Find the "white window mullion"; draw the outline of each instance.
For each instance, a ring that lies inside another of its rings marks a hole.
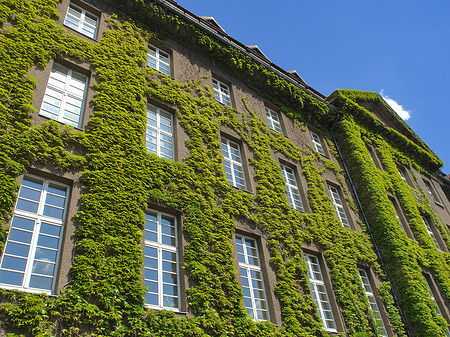
[[[11,229],[7,239],[0,267],[2,285],[8,288],[18,288],[26,291],[51,293],[54,289],[58,270],[58,263],[64,227],[64,220],[68,201],[69,187],[64,185],[39,178],[29,176],[25,176],[22,181],[11,224]],[[42,242],[38,246],[40,234],[53,239],[46,242],[47,246]],[[28,253],[24,257],[18,252],[19,246],[21,250],[27,249]],[[54,191],[58,190],[57,194],[50,193],[53,197],[48,200],[50,188]],[[58,229],[57,234],[51,232],[56,228]],[[37,269],[33,274],[33,269],[36,264]],[[38,248],[40,256],[37,260]],[[11,260],[19,264],[11,264]],[[21,283],[17,275],[21,275]],[[10,245],[17,248],[9,249]],[[5,263],[5,256],[9,261]],[[33,275],[37,276],[33,282]],[[43,234],[44,227],[46,232]]]
[[[97,31],[99,23],[99,18],[95,15],[76,5],[70,2],[66,15],[65,20],[63,24],[69,27],[80,33],[93,39],[95,39],[97,35]],[[93,21],[92,23],[89,21]]]
[[[373,292],[372,287],[370,283],[369,277],[366,270],[358,268],[359,275],[367,298],[370,306],[370,310],[372,311],[374,318],[376,326],[376,332],[378,336],[386,337],[388,336],[385,327],[384,322],[381,315],[375,295]]]
[[[308,277],[311,290],[313,294],[313,298],[317,306],[318,313],[322,320],[325,330],[332,332],[337,332],[333,313],[332,311],[327,289],[323,280],[324,276],[321,269],[318,258],[315,255],[305,254],[304,258],[306,262],[308,271]],[[323,307],[325,303],[328,308]],[[323,292],[319,291],[322,287]]]
[[[340,193],[338,189],[330,185],[328,186],[334,209],[335,207],[336,214],[343,226],[349,229],[351,228],[344,208],[342,200],[340,196]]]
[[[180,282],[178,269],[179,263],[177,244],[178,237],[176,219],[173,217],[163,213],[155,211],[149,211],[146,215],[146,220],[144,232],[145,251],[144,252],[144,282],[148,284],[149,288],[145,300],[147,305],[159,309],[165,309],[179,311],[180,287]],[[165,284],[169,290],[172,286],[171,293],[164,294],[164,290]],[[170,279],[164,280],[164,274],[170,275]],[[168,227],[170,230],[165,232],[163,227]],[[165,264],[171,266],[165,270]],[[165,303],[165,297],[171,300]],[[156,266],[154,262],[156,259]]]
[[[246,287],[243,283],[243,288],[247,288],[249,293],[247,296],[244,290],[244,305],[251,317],[256,321],[269,320],[269,313],[261,265],[261,260],[259,256],[259,251],[255,240],[242,235],[236,235],[236,241],[241,279],[241,281],[243,276],[247,279],[248,284]],[[250,257],[248,254],[248,249],[255,253]],[[245,298],[250,299],[250,306],[248,306]],[[253,283],[254,281],[258,287],[256,289]],[[254,272],[255,277],[251,276]],[[262,304],[258,307],[258,303]]]

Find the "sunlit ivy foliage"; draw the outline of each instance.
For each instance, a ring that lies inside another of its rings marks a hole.
[[[386,279],[365,229],[361,232],[345,229],[337,219],[322,176],[325,170],[333,172],[351,203],[351,196],[344,183],[346,178],[337,161],[324,158],[308,148],[299,148],[285,137],[270,130],[244,100],[245,111],[238,111],[217,103],[201,77],[182,84],[145,66],[148,40],[171,38],[190,46],[286,112],[301,128],[307,121],[322,130],[328,139],[328,128],[338,115],[329,106],[237,50],[225,45],[151,1],[127,2],[123,12],[108,19],[108,28],[96,43],[70,34],[56,22],[58,0],[5,0],[0,3],[1,34],[0,39],[0,190],[1,250],[5,242],[18,187],[16,178],[32,167],[44,164],[55,171],[81,173],[82,194],[75,220],[74,255],[69,284],[56,296],[0,289],[0,328],[13,335],[112,336],[327,336],[310,295],[302,247],[312,242],[321,249],[330,271],[335,293],[349,336],[374,336],[375,323],[356,268],[361,265],[372,268],[384,284],[379,289],[393,329],[398,336],[405,336],[405,331]],[[422,265],[433,270],[448,299],[450,292],[446,256],[435,250],[418,218],[422,211],[433,218],[448,244],[449,236],[426,202],[420,205],[395,173],[394,159],[418,169],[423,167],[369,128],[353,121],[355,104],[342,94],[341,120],[337,126],[345,157],[349,162],[358,187],[369,186],[361,199],[371,221],[375,239],[387,261],[393,261],[388,270],[408,316],[421,336],[440,336],[445,325],[438,317],[421,274]],[[179,213],[182,219],[182,232],[187,243],[183,250],[183,268],[190,281],[185,296],[190,315],[184,316],[145,308],[142,278],[142,234],[145,210],[151,204],[169,208]],[[73,59],[89,63],[96,80],[93,112],[85,132],[51,121],[34,126],[30,116],[37,113],[31,103],[36,84],[28,70],[33,67],[43,68],[52,60]],[[277,326],[270,322],[255,322],[247,314],[242,302],[243,293],[236,279],[232,242],[237,222],[250,224],[262,234],[269,245],[271,266],[276,274],[275,295],[280,303],[283,325]],[[147,152],[143,140],[145,128],[147,98],[169,104],[176,112],[177,120],[189,138],[186,143],[189,153],[182,163],[165,160]],[[249,162],[254,172],[256,195],[229,187],[224,174],[219,139],[220,127],[232,128],[251,152]],[[300,213],[289,206],[279,165],[271,155],[275,151],[300,168],[306,178],[308,202],[313,213]],[[386,189],[398,196],[410,218],[418,242],[409,241],[401,231],[386,196]],[[386,172],[372,167],[362,139],[368,138],[379,150]],[[434,156],[423,149],[422,157]],[[124,6],[124,2],[116,1],[116,7]],[[333,155],[338,152],[330,141]]]

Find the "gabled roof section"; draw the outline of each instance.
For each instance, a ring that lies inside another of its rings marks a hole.
[[[306,85],[306,83],[303,79],[297,72],[296,70],[291,70],[289,71],[288,72],[289,76],[296,80],[297,81],[298,81]]]
[[[261,58],[265,59],[267,62],[271,62],[270,60],[262,51],[257,45],[248,45],[247,48],[252,52],[256,54]]]
[[[338,89],[331,94],[327,99],[327,101],[337,107],[341,113],[348,113],[353,115],[354,119],[374,131],[381,134],[392,141],[393,143],[401,146],[406,151],[414,155],[426,167],[436,170],[443,166],[443,162],[434,153],[420,138],[398,115],[385,101],[378,93],[363,91]]]
[[[227,34],[226,32],[214,18],[215,17],[204,16],[200,16],[198,17],[202,19],[207,22],[206,23],[222,33],[226,35]]]

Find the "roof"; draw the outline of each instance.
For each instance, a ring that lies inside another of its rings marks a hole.
[[[247,46],[249,50],[256,54],[260,57],[266,60],[267,62],[271,62],[270,60],[262,51],[257,45],[249,45]]]
[[[207,24],[213,28],[214,28],[223,34],[227,34],[226,32],[214,18],[215,17],[205,16],[199,16],[199,18],[203,19]]]

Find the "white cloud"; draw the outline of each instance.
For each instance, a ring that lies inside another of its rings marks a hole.
[[[403,106],[398,103],[398,102],[384,94],[384,89],[382,89],[379,94],[403,120],[409,120],[411,116],[411,112],[403,108]]]

